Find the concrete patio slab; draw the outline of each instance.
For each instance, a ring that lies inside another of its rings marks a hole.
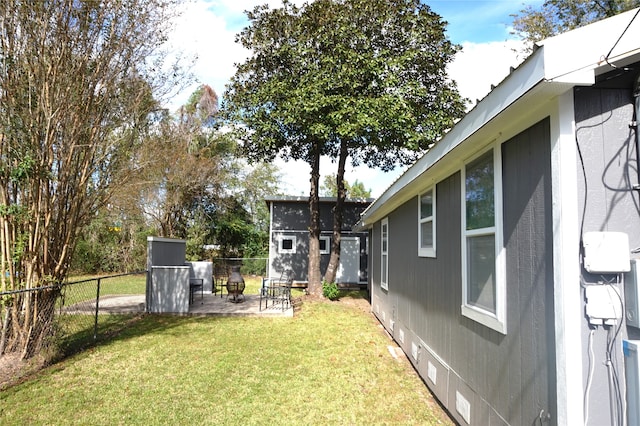
[[[270,306],[260,310],[260,295],[245,295],[243,300],[239,303],[234,303],[225,295],[206,294],[195,294],[193,302],[189,307],[189,313],[180,315],[221,316],[252,316],[275,317],[293,317],[293,307],[291,306],[283,310],[280,305]],[[105,295],[100,298],[99,305],[99,312],[111,314],[140,313],[145,312],[145,295]],[[95,313],[95,299],[76,304],[65,309],[69,313]]]
[[[196,294],[193,302],[190,306],[189,315],[209,315],[232,316],[264,316],[293,317],[293,308],[291,305],[287,308],[283,310],[280,305],[270,306],[268,308],[260,310],[260,299],[259,295],[245,295],[241,302],[237,303],[231,302],[231,298],[227,298],[226,294],[223,295],[205,294],[201,300],[200,295]]]

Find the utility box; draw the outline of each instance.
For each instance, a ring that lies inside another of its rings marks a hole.
[[[625,371],[627,403],[627,420],[626,424],[631,425],[640,425],[640,374],[639,353],[640,341],[636,340],[623,340],[623,350],[625,365]]]
[[[624,284],[626,321],[627,325],[638,328],[640,328],[640,293],[639,289],[640,279],[640,259],[631,259],[630,264],[630,271],[624,275]]]
[[[598,274],[616,274],[630,271],[629,260],[630,256],[629,243],[627,234],[622,232],[588,232],[583,235],[584,255],[584,267],[589,273]]]

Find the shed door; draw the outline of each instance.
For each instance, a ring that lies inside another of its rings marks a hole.
[[[359,272],[360,266],[360,242],[358,237],[342,237],[341,242],[340,262],[336,277],[337,282],[342,283],[358,283],[360,276]]]

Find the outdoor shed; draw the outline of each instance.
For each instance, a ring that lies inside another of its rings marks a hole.
[[[277,279],[286,268],[293,272],[294,283],[306,284],[308,275],[309,236],[310,214],[308,197],[280,196],[266,198],[270,214],[270,232],[268,276]],[[343,222],[342,226],[340,264],[336,278],[338,284],[353,285],[367,285],[367,232],[353,232],[352,228],[360,218],[360,215],[373,199],[347,199],[344,204]],[[321,268],[322,274],[326,270],[329,260],[333,229],[333,207],[337,199],[329,197],[320,197],[320,222],[321,234],[320,238]]]
[[[640,20],[637,9],[540,42],[534,52],[483,99],[434,146],[368,207],[355,229],[369,231],[369,275],[373,313],[396,340],[432,391],[459,423],[478,425],[594,425],[639,424],[640,401],[637,350],[640,337],[635,270],[640,237],[637,121],[640,68]]]
[[[185,261],[186,253],[186,241],[181,239],[151,236],[147,238],[147,271],[145,304],[147,313],[189,313],[190,298],[193,296],[192,291],[197,287],[203,294],[212,292],[212,283],[213,269],[212,262],[205,261],[189,262]]]

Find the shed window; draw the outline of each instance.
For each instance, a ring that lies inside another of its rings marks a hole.
[[[279,253],[292,253],[290,254],[296,253],[296,236],[282,236],[279,240]]]
[[[418,197],[418,203],[419,239],[418,255],[425,257],[435,257],[435,192],[433,188],[431,188]]]
[[[463,297],[462,314],[503,333],[506,333],[505,314],[506,292],[501,263],[501,235],[499,231],[501,222],[501,178],[500,160],[498,154],[499,150],[491,150],[465,165],[463,182],[464,186],[463,241]]]
[[[321,236],[319,240],[320,248],[320,254],[329,254],[330,252],[330,237],[326,236],[326,237]]]
[[[388,233],[389,231],[388,218],[386,218],[381,221],[381,277],[380,279],[382,288],[388,290]]]

